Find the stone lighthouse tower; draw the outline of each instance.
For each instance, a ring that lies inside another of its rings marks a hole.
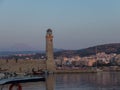
[[[46,55],[47,59],[46,63],[47,69],[49,73],[55,72],[56,69],[54,60],[53,49],[53,39],[52,30],[50,29],[48,29],[46,33]]]

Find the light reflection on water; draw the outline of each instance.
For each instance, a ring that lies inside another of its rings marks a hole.
[[[98,73],[89,73],[73,74],[57,75],[56,78],[57,76],[56,81],[56,89],[54,90],[120,90],[120,72],[111,72],[113,73],[107,72],[102,72]]]
[[[22,84],[22,86],[23,90],[120,90],[120,72],[100,72],[98,73],[88,73],[72,74],[66,74],[50,75],[48,76],[46,82],[40,82],[30,83],[26,83]],[[6,85],[5,88],[8,88],[9,85]],[[7,89],[2,89],[5,90],[9,90]]]

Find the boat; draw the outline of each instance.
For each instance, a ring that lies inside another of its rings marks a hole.
[[[41,81],[45,81],[45,77],[42,77],[38,76],[40,77],[34,76],[36,77],[32,76],[34,77],[23,76],[25,77],[11,77],[3,79],[0,79],[0,85],[8,84],[15,83],[20,83],[33,82]]]
[[[44,75],[46,73],[41,69],[40,69],[37,71],[36,72],[33,68],[32,71],[32,75]]]

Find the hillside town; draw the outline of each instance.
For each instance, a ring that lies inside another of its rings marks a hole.
[[[108,54],[104,53],[106,52],[100,52],[102,53],[98,53],[95,55],[88,56],[84,57],[77,56],[67,57],[58,57],[56,60],[56,65],[59,67],[63,67],[63,68],[67,66],[67,67],[71,67],[75,69],[83,68],[88,67],[96,67],[101,69],[104,70],[108,71],[109,70],[120,70],[120,54],[114,54],[116,53]],[[110,68],[107,68],[108,67]]]
[[[78,55],[59,56],[55,56],[54,58],[57,69],[79,69],[92,68],[96,68],[106,71],[120,71],[120,54],[113,53],[109,54],[104,53],[106,52],[102,52],[100,53],[95,54],[97,55],[84,56],[86,57],[81,57]],[[32,61],[36,60],[40,61],[39,60],[45,61],[46,59],[46,58],[45,54],[16,54],[12,56],[8,56],[2,57],[0,59],[2,60],[6,60],[6,62],[9,62],[9,60],[15,60],[15,62],[18,62],[20,60],[28,60],[26,61],[31,60],[29,61],[33,60]]]

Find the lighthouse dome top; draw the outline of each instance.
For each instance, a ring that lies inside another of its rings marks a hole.
[[[47,32],[52,32],[52,30],[50,29],[48,29]]]

